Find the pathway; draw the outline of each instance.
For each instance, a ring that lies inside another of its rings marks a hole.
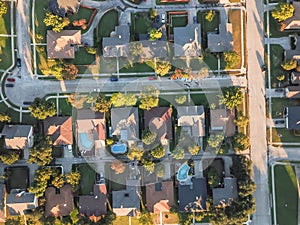
[[[265,38],[265,42],[266,46],[268,44],[275,44],[280,45],[286,50],[291,50],[291,41],[290,37],[282,37],[280,38]]]

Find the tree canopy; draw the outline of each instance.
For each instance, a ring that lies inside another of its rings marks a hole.
[[[72,80],[76,79],[76,78],[78,74],[78,68],[73,64],[65,64],[63,68],[62,74],[62,78],[65,80]]]
[[[176,146],[172,154],[175,159],[179,160],[184,158],[184,148],[180,147],[181,146]]]
[[[294,12],[294,8],[292,4],[288,3],[286,3],[280,2],[271,13],[272,17],[278,21],[279,22],[281,22],[293,16]]]
[[[190,146],[188,147],[188,151],[189,151],[191,155],[197,155],[199,153],[200,149],[201,148],[197,145],[192,145],[194,146]]]
[[[87,97],[84,95],[80,95],[76,93],[71,93],[68,97],[68,101],[72,106],[73,107],[77,109],[82,109],[84,107],[84,103],[87,101]]]
[[[207,141],[209,146],[213,148],[221,147],[220,146],[221,144],[224,139],[224,135],[222,134],[212,134]]]
[[[244,127],[248,125],[249,121],[249,119],[246,115],[245,117],[242,113],[239,113],[234,121],[235,124],[240,127]]]
[[[157,137],[157,133],[155,132],[153,132],[148,129],[147,129],[143,131],[142,134],[142,142],[147,145],[149,145],[153,143],[156,139]]]
[[[93,111],[98,112],[98,111],[102,113],[108,112],[111,107],[112,104],[111,101],[107,100],[105,95],[103,94],[99,94],[98,97],[97,97],[93,107],[92,108]]]
[[[63,186],[65,182],[64,175],[62,174],[60,174],[55,177],[54,178],[51,183],[52,183],[53,186],[57,188],[59,188],[63,187]]]
[[[158,14],[156,9],[151,8],[150,10],[149,8],[149,16],[151,19],[155,19],[155,18]]]
[[[54,102],[49,102],[39,98],[35,98],[34,102],[29,106],[29,110],[30,110],[32,116],[37,119],[42,120],[46,119],[48,117],[53,117],[56,113],[56,108]]]
[[[119,92],[120,93],[116,93],[112,94],[111,98],[110,100],[113,106],[115,107],[132,106],[136,105],[137,101],[137,99],[135,95],[130,93],[126,94]]]
[[[29,187],[28,191],[34,194],[38,197],[42,197],[44,195],[44,191],[45,193],[49,181],[54,173],[54,171],[52,168],[48,167],[44,167],[37,170],[36,169],[34,181],[32,186],[30,187]]]
[[[131,146],[131,147],[128,152],[127,155],[128,158],[133,161],[133,160],[137,159],[135,160],[141,160],[142,157],[144,153],[144,150],[141,148],[136,147],[138,146]]]
[[[79,172],[72,172],[70,173],[65,175],[67,183],[68,183],[73,187],[71,188],[76,189],[79,184],[80,178],[81,176]]]
[[[228,87],[223,89],[223,95],[219,95],[219,104],[224,104],[228,109],[232,109],[236,107],[241,104],[242,104],[243,100],[243,93],[241,89],[241,88],[232,87]]]
[[[294,59],[290,59],[292,60],[288,60],[282,63],[281,66],[283,69],[289,71],[294,69],[297,68],[297,61]]]
[[[205,13],[205,17],[206,21],[211,22],[212,22],[213,18],[214,20],[215,14],[216,14],[214,10],[210,10]]]
[[[118,160],[114,160],[111,164],[111,169],[114,170],[116,174],[120,174],[124,173],[125,169],[125,164]]]
[[[2,113],[0,113],[0,122],[11,122],[11,117],[9,115]]]
[[[142,43],[138,42],[130,42],[129,47],[130,54],[135,57],[137,57],[141,55],[143,51],[143,48]]]
[[[69,25],[70,21],[68,18],[64,17],[64,18],[54,14],[50,12],[46,12],[45,18],[44,18],[43,22],[44,22],[46,26],[51,26],[53,31],[57,33],[61,31],[65,27]]]
[[[163,164],[157,164],[155,167],[155,172],[157,176],[157,177],[162,178],[165,174],[165,168]]]
[[[240,55],[236,52],[224,52],[224,56],[225,66],[226,69],[233,69],[239,64],[240,60]]]
[[[5,1],[0,1],[0,16],[2,16],[2,15],[7,13],[7,6]]]
[[[164,146],[160,145],[155,148],[156,149],[151,150],[151,155],[155,158],[159,159],[165,156],[165,150]]]
[[[152,160],[148,159],[142,159],[142,162],[143,166],[148,172],[153,173],[155,169],[155,164]]]
[[[163,76],[167,75],[171,68],[171,65],[169,61],[159,61],[157,60],[155,68],[155,73],[159,75]]]
[[[175,98],[175,102],[179,105],[180,105],[184,104],[187,100],[187,96],[185,95],[176,95]]]
[[[235,151],[240,151],[247,150],[250,146],[250,138],[246,135],[242,133],[239,133],[235,135],[234,138],[233,146]]]
[[[19,159],[19,155],[16,151],[12,150],[9,150],[7,153],[3,154],[0,155],[0,160],[5,164],[10,165],[14,163]]]
[[[35,142],[34,146],[30,149],[30,152],[29,163],[36,163],[40,166],[44,166],[50,164],[52,160],[52,142],[49,136],[45,137],[41,136],[37,136]]]
[[[139,97],[140,103],[139,108],[146,110],[149,110],[154,107],[157,107],[159,102],[159,98],[158,97],[160,93],[158,89],[156,87],[152,86],[146,86],[145,88],[144,86],[140,93]]]
[[[151,28],[149,32],[150,36],[149,40],[153,41],[161,38],[162,36],[162,32],[154,28]]]

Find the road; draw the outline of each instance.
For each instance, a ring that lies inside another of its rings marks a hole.
[[[247,33],[248,67],[249,112],[250,122],[250,131],[251,153],[253,164],[253,176],[257,187],[254,194],[256,201],[256,211],[253,216],[253,225],[271,225],[271,220],[269,199],[268,178],[267,144],[266,131],[266,120],[265,97],[265,77],[261,70],[261,65],[264,64],[264,39],[263,16],[264,8],[263,1],[259,0],[247,1]]]

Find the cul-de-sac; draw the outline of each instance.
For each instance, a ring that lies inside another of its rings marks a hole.
[[[300,36],[300,0],[0,0],[0,225],[246,225],[300,225]]]

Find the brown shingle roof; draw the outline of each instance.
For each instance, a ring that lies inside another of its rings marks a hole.
[[[292,17],[289,18],[282,22],[284,29],[287,30],[300,29],[300,2],[296,1],[294,1],[293,4],[294,9],[294,13]]]

